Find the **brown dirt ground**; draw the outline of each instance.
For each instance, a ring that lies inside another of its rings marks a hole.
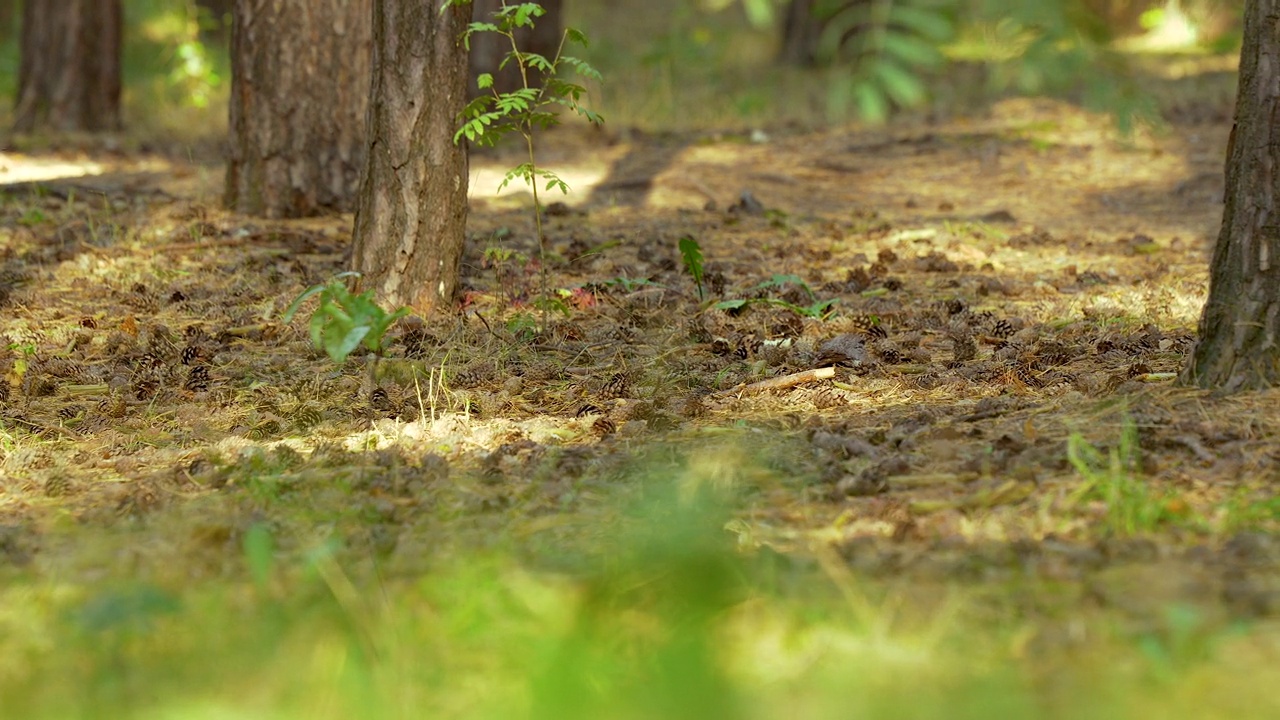
[[[276,222],[230,215],[217,207],[220,168],[121,153],[65,150],[65,162],[100,161],[105,175],[12,188],[0,215],[0,333],[11,347],[0,366],[0,564],[55,563],[67,526],[117,527],[172,516],[185,526],[170,551],[187,574],[222,565],[218,550],[264,505],[204,518],[211,495],[262,491],[244,477],[346,478],[341,500],[368,510],[352,535],[403,565],[443,526],[424,531],[420,516],[512,528],[521,537],[555,536],[587,523],[609,473],[652,446],[697,447],[695,466],[751,489],[730,527],[746,546],[830,553],[871,574],[1072,581],[1075,595],[1122,607],[1136,594],[1200,602],[1250,615],[1280,610],[1280,586],[1261,570],[1280,562],[1270,498],[1278,424],[1274,392],[1223,398],[1175,386],[1206,291],[1206,258],[1221,212],[1221,162],[1229,129],[1221,114],[1122,139],[1104,119],[1052,101],[1004,101],[981,119],[876,130],[662,135],[563,128],[546,137],[542,159],[564,173],[576,193],[548,211],[550,285],[567,299],[542,332],[527,330],[540,285],[527,193],[490,196],[503,151],[474,157],[473,207],[460,313],[401,329],[373,393],[363,386],[360,360],[338,369],[307,344],[305,323],[283,324],[279,316],[294,295],[344,269],[350,216]],[[1142,485],[1090,485],[1067,459],[1071,433],[1133,465],[1116,475],[1142,478]],[[676,248],[686,235],[697,240],[706,259],[707,300],[701,302]],[[836,363],[836,376],[758,392],[748,384]],[[792,307],[836,299],[830,318],[803,317]],[[12,179],[34,159],[12,153],[3,160]],[[1121,452],[1126,418],[1135,426],[1138,452]],[[733,313],[710,304],[733,298],[756,301]]]

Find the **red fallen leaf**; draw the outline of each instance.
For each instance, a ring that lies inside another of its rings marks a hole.
[[[459,299],[458,304],[458,310],[466,310],[483,298],[484,294],[473,290],[463,292]]]
[[[571,290],[568,300],[575,309],[584,310],[593,307],[597,304],[597,299],[594,293],[586,288],[578,287]]]

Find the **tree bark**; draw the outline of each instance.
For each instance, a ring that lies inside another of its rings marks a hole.
[[[330,211],[352,211],[365,156],[365,120],[371,60],[371,0],[236,0],[233,8],[229,151],[225,183],[225,205],[239,212],[268,217],[302,217]]]
[[[783,63],[802,66],[813,66],[817,60],[817,48],[822,30],[822,23],[815,15],[814,0],[789,0],[782,28],[782,35],[778,58]]]
[[[14,35],[17,28],[15,26],[17,5],[15,0],[0,0],[0,43],[7,43]]]
[[[1235,117],[1226,164],[1225,206],[1220,231],[1211,261],[1209,294],[1199,325],[1200,339],[1181,377],[1185,383],[1231,391],[1271,387],[1280,382],[1280,153],[1280,0],[1251,0],[1247,3]]]
[[[28,0],[23,6],[19,77],[14,129],[22,133],[45,127],[61,131],[107,131],[120,129],[121,61],[123,13],[120,0]]]
[[[422,313],[449,306],[457,289],[467,213],[468,166],[466,148],[453,143],[454,130],[466,101],[468,58],[459,39],[471,16],[471,5],[453,6],[441,13],[437,3],[418,0],[374,0],[374,66],[370,100],[369,150],[356,212],[352,268],[362,274],[361,286],[374,289],[377,300],[390,307],[409,305]]]
[[[502,61],[512,49],[507,39],[495,33],[475,33],[470,38],[470,76],[469,93],[472,98],[479,94],[476,81],[481,73],[491,73],[494,78],[494,88],[500,93],[510,92],[523,87],[518,69],[514,63],[508,63],[505,68],[499,69]],[[560,47],[563,31],[563,0],[542,0],[541,4],[547,13],[536,19],[533,28],[521,28],[515,32],[517,43],[521,51],[536,53],[552,59]],[[503,6],[503,0],[473,0],[473,16],[476,21],[492,21],[493,14]],[[529,79],[530,87],[540,87],[543,78],[540,73],[534,73]]]

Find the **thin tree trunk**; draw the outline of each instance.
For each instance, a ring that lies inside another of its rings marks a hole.
[[[1241,52],[1235,120],[1228,151],[1224,216],[1210,266],[1210,289],[1199,327],[1200,339],[1183,374],[1182,381],[1208,388],[1221,388],[1229,391],[1270,387],[1280,383],[1280,207],[1280,56],[1280,0],[1250,0],[1246,7],[1244,40]]]
[[[121,60],[123,13],[120,0],[28,0],[23,7],[19,78],[14,127],[15,131],[24,132],[46,127],[62,131],[107,131],[120,129]]]
[[[353,209],[365,152],[365,119],[371,59],[371,0],[236,0],[233,11],[229,150],[225,184],[225,202],[229,208],[249,214],[271,217],[299,217]]]
[[[479,92],[475,81],[482,72],[494,75],[494,89],[500,93],[510,92],[522,87],[519,70],[515,63],[508,63],[505,68],[499,69],[502,61],[512,49],[508,40],[496,33],[479,33],[471,35],[470,76],[469,92],[474,98]],[[535,20],[534,28],[519,28],[515,33],[520,51],[538,53],[551,60],[559,48],[563,32],[563,0],[542,0],[541,4],[547,13]],[[478,21],[492,22],[494,12],[502,7],[504,0],[473,0],[473,17]],[[531,87],[540,87],[543,79],[540,73],[535,73],[529,78]]]
[[[374,67],[370,101],[369,153],[357,206],[353,250],[353,269],[363,274],[361,285],[375,289],[378,300],[391,308],[409,304],[421,313],[448,306],[456,293],[467,213],[467,153],[452,141],[458,117],[465,104],[468,57],[459,39],[471,16],[471,5],[453,6],[441,13],[437,3],[417,0],[374,0]]]
[[[814,0],[789,0],[782,28],[782,35],[778,58],[782,63],[804,66],[814,65],[817,58],[817,48],[823,25],[814,14]]]
[[[7,43],[15,34],[16,29],[17,9],[16,0],[0,0],[0,43]]]

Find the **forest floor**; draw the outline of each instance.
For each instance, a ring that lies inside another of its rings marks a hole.
[[[0,659],[0,705],[8,716],[202,717],[499,716],[613,717],[1042,716],[1276,717],[1280,703],[1268,687],[1280,647],[1280,504],[1273,492],[1280,423],[1275,392],[1222,397],[1177,386],[1206,292],[1208,252],[1218,228],[1229,106],[1123,138],[1102,118],[1053,101],[1008,100],[975,119],[887,128],[660,134],[565,127],[546,136],[541,158],[575,188],[546,209],[547,258],[538,258],[527,191],[493,195],[506,154],[475,154],[464,292],[458,313],[400,325],[371,387],[363,357],[335,366],[282,311],[299,292],[346,269],[350,216],[272,222],[219,209],[220,167],[89,144],[0,159],[7,186],[0,218]],[[691,238],[705,258],[701,292],[677,247]],[[97,175],[52,178],[88,161]],[[546,286],[558,301],[546,314],[535,304]]]

